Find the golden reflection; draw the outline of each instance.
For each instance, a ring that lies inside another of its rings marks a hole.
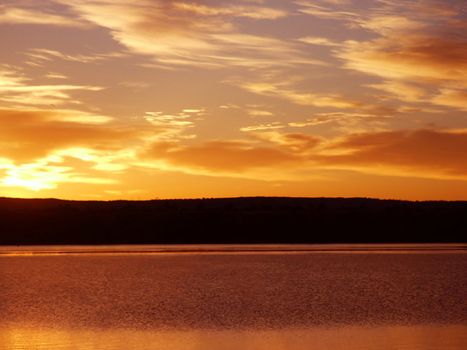
[[[208,350],[212,349],[239,350],[265,350],[334,349],[332,350],[409,349],[418,350],[465,349],[467,345],[467,325],[436,326],[411,326],[349,327],[296,329],[258,330],[251,329],[243,330],[143,330],[115,329],[103,330],[30,328],[16,327],[0,329],[0,350],[34,349],[41,350],[63,350],[67,349],[82,350],[130,349],[137,350]]]

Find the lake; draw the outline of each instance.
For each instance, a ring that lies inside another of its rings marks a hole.
[[[39,349],[136,349],[201,349],[318,349],[383,349],[414,350],[467,349],[467,253],[465,245],[373,245],[207,246],[23,247],[0,247],[0,350]]]

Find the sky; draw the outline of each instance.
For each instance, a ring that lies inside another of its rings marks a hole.
[[[252,196],[345,197],[370,197],[419,200],[432,199],[467,199],[467,3],[463,0],[153,0],[0,0],[0,196],[21,197],[48,197],[96,200]]]

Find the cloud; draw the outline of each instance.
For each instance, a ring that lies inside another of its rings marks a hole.
[[[248,126],[240,128],[240,130],[244,132],[257,131],[280,129],[286,127],[280,122],[272,122],[270,123],[266,123],[255,125]]]
[[[0,109],[0,157],[8,158],[17,161],[26,161],[46,156],[53,151],[79,146],[85,146],[89,148],[117,150],[125,147],[126,141],[141,134],[134,129],[108,123],[111,119],[107,117],[84,112],[65,110],[50,111],[46,110],[18,110]]]
[[[45,77],[49,79],[68,79],[69,77],[63,74],[54,72],[50,72],[46,74]]]
[[[0,65],[0,87],[19,86],[20,86],[28,80],[25,76],[20,73],[15,69],[14,70],[11,66],[5,65]]]
[[[341,109],[356,108],[364,107],[364,104],[358,101],[351,100],[337,94],[328,94],[304,92],[296,90],[291,87],[292,82],[283,81],[279,82],[269,81],[267,82],[238,82],[233,84],[237,84],[244,89],[250,92],[262,95],[278,97],[299,105],[321,107],[329,107]]]
[[[265,141],[279,147],[285,151],[290,152],[297,157],[303,157],[303,154],[312,152],[322,141],[320,138],[302,133],[284,133],[276,131],[263,131],[252,133],[252,136],[258,140]]]
[[[405,102],[431,102],[420,87],[443,90],[441,96],[432,100],[433,103],[459,108],[458,103],[445,96],[446,89],[467,89],[467,41],[465,21],[467,11],[462,1],[416,0],[408,0],[403,2],[391,0],[378,0],[360,7],[355,6],[357,2],[345,1],[297,1],[301,12],[319,18],[338,21],[349,33],[353,33],[352,40],[344,40],[338,44],[326,38],[306,37],[300,40],[314,44],[332,46],[333,55],[342,60],[344,68],[385,79],[383,83],[370,85],[371,87],[380,89]],[[358,32],[366,31],[365,36],[359,35]]]
[[[27,56],[28,60],[26,64],[34,66],[42,66],[45,62],[49,62],[55,60],[62,60],[71,62],[88,63],[93,63],[100,62],[112,59],[125,57],[129,55],[123,52],[111,52],[87,54],[88,55],[80,54],[68,54],[55,50],[46,49],[42,48],[32,48],[23,53]]]
[[[342,47],[335,50],[335,55],[345,61],[345,67],[354,70],[388,79],[427,84],[437,87],[445,87],[454,85],[460,87],[467,87],[467,38],[465,34],[465,25],[461,25],[463,18],[465,23],[466,10],[462,7],[461,2],[446,2],[426,0],[422,1],[408,1],[403,3],[387,0],[379,0],[379,6],[369,7],[366,13],[360,12],[353,22],[354,26],[368,31],[377,37],[370,40],[348,40],[342,43]]]
[[[298,39],[298,41],[308,44],[312,45],[325,46],[332,46],[330,47],[340,46],[340,43],[331,40],[327,38],[319,37],[318,37],[309,36]]]
[[[405,102],[431,103],[437,105],[465,110],[465,92],[467,88],[467,37],[455,31],[447,31],[440,33],[434,33],[415,31],[400,32],[399,30],[393,32],[389,30],[381,38],[366,42],[347,42],[343,48],[337,55],[346,61],[345,67],[386,79],[383,83],[368,85],[368,86],[385,91],[393,97]]]
[[[247,109],[247,114],[252,117],[269,117],[274,115],[275,114],[271,112],[266,110],[254,108],[250,109]]]
[[[441,36],[418,33],[397,33],[367,42],[348,41],[337,56],[345,60],[347,68],[386,78],[396,79],[440,85],[452,83],[467,87],[467,38],[461,36],[445,34]]]
[[[398,112],[397,108],[382,103],[373,97],[372,98],[358,99],[351,98],[339,93],[326,93],[312,92],[308,91],[303,88],[299,89],[295,87],[301,82],[299,78],[290,78],[285,77],[282,79],[277,76],[268,76],[260,80],[251,82],[247,81],[231,79],[229,83],[237,86],[247,91],[260,95],[273,97],[288,101],[297,105],[315,107],[326,109],[330,108],[335,109],[360,112],[361,115],[366,114],[370,114],[375,116],[386,117],[392,116]]]
[[[431,101],[432,103],[443,106],[451,107],[467,111],[467,90],[453,89],[445,88],[447,89],[441,89],[439,94],[433,97]]]
[[[44,9],[38,10],[33,8],[21,7],[17,7],[17,4],[8,4],[0,5],[0,24],[25,24],[42,25],[68,27],[85,27],[90,24],[76,19],[70,16],[64,16],[60,14],[45,11]]]
[[[302,133],[284,133],[276,130],[256,131],[248,132],[253,141],[228,140],[206,142],[194,145],[182,145],[171,143],[155,143],[144,155],[144,159],[152,159],[161,169],[197,174],[251,178],[263,176],[267,179],[305,180],[310,173],[319,173],[327,170],[340,171],[351,171],[375,175],[420,178],[467,180],[467,164],[461,160],[467,159],[467,130],[447,130],[417,129],[413,130],[374,131],[325,139]]]
[[[11,69],[0,70],[0,101],[7,102],[14,105],[24,105],[43,106],[58,105],[68,103],[73,103],[78,104],[82,102],[75,100],[70,96],[70,92],[79,90],[84,91],[97,91],[102,90],[102,87],[66,84],[46,85],[35,85],[31,83],[31,79],[27,78],[19,72]]]
[[[22,105],[58,105],[68,103],[82,103],[77,100],[73,100],[68,92],[71,91],[81,90],[86,91],[98,91],[103,89],[101,87],[73,85],[26,85],[22,86],[0,86],[0,100],[6,102]]]
[[[187,108],[182,110],[182,112],[175,114],[167,114],[163,112],[146,112],[144,119],[152,125],[155,132],[152,140],[165,141],[171,141],[196,138],[196,134],[187,134],[186,132],[195,126],[195,122],[203,119],[205,113],[204,109]]]
[[[70,7],[84,19],[109,30],[115,40],[135,53],[151,56],[161,66],[193,66],[207,68],[224,68],[228,66],[251,68],[259,68],[283,66],[294,66],[298,64],[315,64],[319,62],[302,53],[294,43],[270,37],[256,35],[243,32],[233,20],[237,17],[244,17],[256,20],[273,20],[286,16],[283,10],[256,5],[246,2],[240,6],[228,5],[228,2],[220,2],[215,6],[210,6],[206,1],[193,1],[187,2],[175,1],[143,0],[131,4],[125,1],[97,0],[62,0],[63,4]]]
[[[189,174],[262,180],[268,181],[277,180],[296,180],[300,179],[299,173],[309,167],[310,163],[308,156],[321,142],[320,138],[300,133],[283,133],[270,129],[248,130],[248,139],[238,140],[214,140],[192,144],[183,145],[173,142],[156,142],[140,155],[139,166],[149,168],[155,168],[167,171],[175,171]]]
[[[326,138],[299,132],[287,132],[283,129],[265,128],[252,128],[245,130],[247,139],[195,141],[185,137],[197,115],[204,113],[203,109],[185,108],[185,112],[172,115],[161,113],[150,113],[138,125],[126,126],[113,119],[103,119],[95,124],[91,113],[64,110],[58,111],[32,110],[0,110],[0,184],[39,190],[54,188],[60,184],[76,182],[113,185],[120,177],[115,174],[124,174],[131,169],[146,171],[180,172],[188,174],[251,179],[301,181],[327,170],[340,171],[352,171],[378,175],[467,180],[467,166],[463,160],[467,158],[467,130],[436,130],[432,129],[414,130],[374,131]],[[337,114],[324,117],[339,119],[351,118],[343,113]],[[364,116],[352,116],[356,118],[373,118]]]
[[[229,16],[242,17],[260,20],[272,20],[288,16],[286,11],[271,8],[254,6],[232,6],[232,5],[224,7],[210,7],[205,5],[185,2],[175,2],[174,5],[178,9],[200,15],[211,16]]]
[[[0,109],[0,171],[0,186],[24,188],[35,191],[54,189],[62,183],[73,183],[103,185],[118,184],[119,177],[111,176],[121,173],[132,166],[138,149],[151,141],[155,132],[148,122],[129,126],[109,117],[76,110],[10,109]]]
[[[465,110],[465,105],[461,102],[467,85],[467,41],[465,21],[467,11],[462,1],[440,1],[436,0],[408,1],[379,0],[360,8],[351,2],[319,1],[315,2],[303,1],[298,2],[302,12],[317,17],[336,20],[351,30],[363,30],[371,34],[371,39],[344,40],[338,44],[325,38],[308,37],[300,40],[314,44],[332,46],[333,55],[342,60],[344,68],[384,79],[383,83],[374,83],[366,86],[384,91],[389,95],[377,96],[383,100],[389,98],[396,99],[409,103],[428,103]]]
[[[151,149],[145,153],[146,157],[163,160],[174,168],[183,169],[188,172],[198,173],[199,172],[219,176],[240,175],[259,168],[267,168],[269,169],[289,163],[293,163],[297,161],[297,157],[289,153],[273,147],[258,146],[249,142],[229,140],[230,141],[211,141],[196,145],[184,146],[177,146],[157,143],[153,145]],[[248,174],[244,174],[247,178]]]
[[[319,126],[328,124],[328,130],[334,127],[345,134],[373,130],[379,130],[387,128],[390,117],[384,115],[365,113],[339,112],[324,112],[322,113],[315,113],[312,117],[302,121],[288,123],[288,127],[299,128]]]
[[[16,110],[0,109],[0,169],[4,169],[0,179],[0,186],[15,187],[38,191],[56,188],[60,183],[71,183],[107,185],[117,183],[116,179],[109,178],[109,172],[125,169],[125,154],[131,150],[131,140],[143,136],[142,132],[112,124],[112,118],[74,110]],[[78,161],[94,163],[92,168],[80,171],[76,163]],[[106,176],[102,176],[102,171],[106,171]]]
[[[348,1],[307,1],[303,0],[294,2],[300,7],[299,12],[316,17],[325,19],[338,20],[352,21],[359,17],[359,15],[353,11],[344,8],[340,5],[345,5],[349,3]]]
[[[316,160],[320,163],[336,167],[352,169],[375,174],[412,176],[419,177],[467,179],[467,162],[463,161],[467,158],[467,130],[437,130],[404,130],[357,134],[345,136],[328,147],[326,151],[331,154],[317,156]]]
[[[388,94],[387,98],[396,98],[403,101],[410,102],[423,102],[426,98],[427,92],[425,89],[415,85],[407,83],[403,81],[395,80],[389,80],[381,83],[373,84],[369,84],[366,86],[376,89],[380,90]]]
[[[414,28],[416,22],[422,22],[431,21],[436,22],[445,18],[452,19],[458,19],[460,14],[465,14],[466,10],[462,0],[447,1],[439,0],[406,0],[402,2],[397,0],[377,0],[370,2],[366,2],[361,6],[357,6],[359,1],[345,0],[318,0],[314,1],[304,0],[294,1],[298,7],[298,11],[305,14],[322,19],[339,21],[347,27],[351,29],[362,28],[379,31],[383,31],[388,27],[409,27]]]
[[[186,131],[193,126],[195,121],[204,115],[204,109],[187,108],[178,114],[170,115],[160,112],[148,113],[138,121],[127,124],[120,120],[101,115],[76,110],[12,109],[0,109],[0,169],[2,173],[0,177],[0,186],[17,187],[38,191],[56,188],[61,183],[81,183],[101,185],[117,184],[118,180],[128,169],[139,166],[138,154],[150,144],[156,142],[167,142],[171,144],[194,137],[194,135],[187,135]]]

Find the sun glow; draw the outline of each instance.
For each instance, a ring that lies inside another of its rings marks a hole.
[[[54,166],[47,165],[47,163],[40,162],[38,163],[24,164],[19,166],[11,165],[6,169],[6,175],[2,180],[2,185],[8,186],[25,188],[37,192],[46,189],[53,189],[57,187],[57,183],[62,182],[66,179],[67,175],[65,173],[70,169],[66,167]]]

